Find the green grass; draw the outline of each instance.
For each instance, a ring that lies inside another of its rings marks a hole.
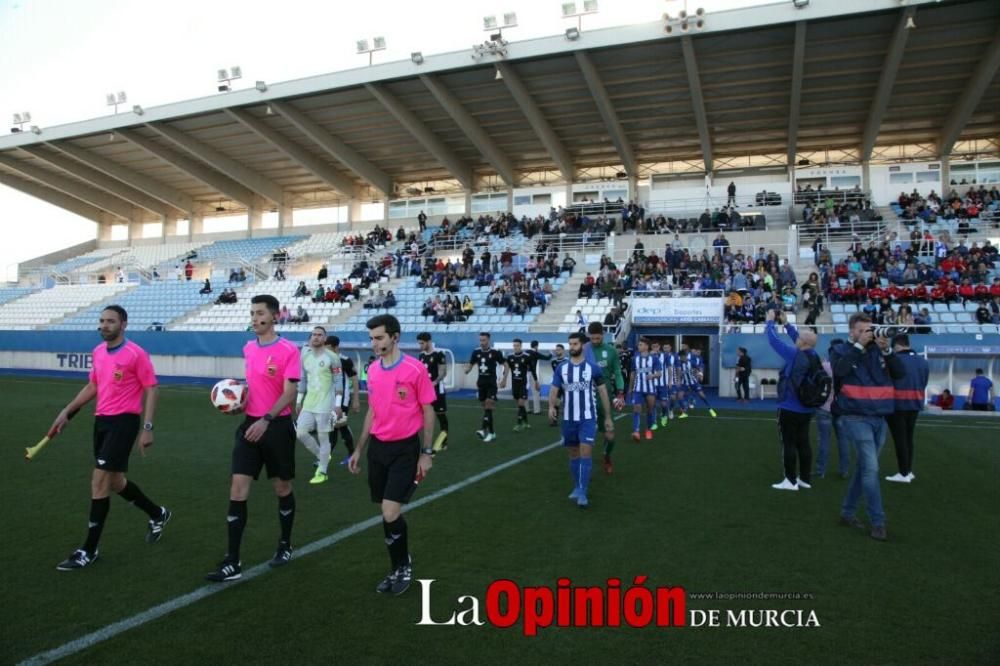
[[[545,629],[528,639],[516,628],[417,627],[421,600],[418,587],[399,598],[382,598],[372,589],[389,567],[379,528],[368,529],[286,567],[226,590],[67,658],[67,663],[102,664],[129,658],[149,663],[319,662],[568,662],[645,663],[671,660],[717,662],[995,663],[1000,653],[997,548],[1000,537],[1000,426],[959,419],[922,419],[917,435],[916,484],[882,484],[891,542],[883,544],[835,524],[846,481],[818,479],[810,492],[780,493],[768,488],[781,477],[774,422],[770,413],[723,412],[717,421],[699,417],[672,423],[651,443],[626,441],[630,420],[619,421],[620,441],[613,478],[596,469],[589,511],[580,511],[566,499],[570,484],[563,451],[554,449],[416,509],[408,515],[417,578],[434,578],[434,617],[449,616],[458,595],[476,595],[482,603],[492,580],[509,577],[523,585],[553,585],[561,575],[583,586],[646,574],[651,585],[683,586],[690,592],[807,592],[816,597],[808,601],[688,601],[688,608],[815,610],[822,627],[810,629],[668,628]],[[83,414],[30,465],[21,461],[24,446],[35,442],[80,384],[53,380],[1,378],[0,389],[6,398],[4,452],[8,474],[1,493],[3,544],[0,662],[14,663],[196,589],[224,552],[230,448],[237,420],[212,413],[203,388],[164,387],[158,412],[156,445],[146,459],[133,454],[129,477],[176,514],[159,545],[144,544],[145,516],[114,497],[97,564],[84,571],[64,574],[53,569],[84,537],[90,469],[90,417]],[[558,438],[537,416],[531,431],[515,436],[509,402],[498,416],[499,441],[486,446],[473,436],[480,415],[472,402],[451,400],[452,444],[417,491],[420,498]],[[301,546],[375,515],[364,479],[337,467],[327,485],[308,486],[309,456],[299,448],[295,543]],[[277,536],[276,505],[268,483],[254,484],[243,550],[245,567],[271,556]],[[883,454],[883,470],[896,471],[890,443]]]

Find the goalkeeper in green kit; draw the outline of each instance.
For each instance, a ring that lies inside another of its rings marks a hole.
[[[615,410],[622,410],[624,403],[624,382],[619,355],[613,344],[604,344],[604,329],[602,323],[594,321],[590,323],[587,329],[590,340],[584,347],[584,359],[602,368],[610,393],[614,394],[613,403]],[[603,466],[606,474],[612,474],[614,469],[611,457],[615,444],[613,430],[607,430],[604,434],[604,455]],[[603,424],[605,417],[601,404],[597,401],[597,424]]]

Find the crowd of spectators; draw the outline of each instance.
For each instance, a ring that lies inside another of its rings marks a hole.
[[[917,223],[933,224],[941,220],[959,220],[959,234],[975,233],[979,231],[973,226],[972,221],[978,219],[995,219],[996,215],[991,209],[994,203],[1000,201],[1000,192],[995,185],[988,189],[983,185],[971,187],[962,195],[953,187],[943,198],[932,190],[926,197],[920,195],[916,189],[910,194],[901,191],[897,203],[901,211],[899,217],[909,226],[913,226]]]

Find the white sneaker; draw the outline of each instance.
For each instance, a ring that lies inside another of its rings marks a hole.
[[[910,476],[904,476],[898,473],[894,474],[895,475],[885,477],[886,481],[902,483],[910,483]]]
[[[810,489],[812,488],[811,484],[807,483],[800,479],[798,479],[797,482],[797,486],[801,489]]]
[[[484,442],[490,442],[494,441],[497,437],[498,436],[494,433],[488,433],[483,439]]]
[[[907,476],[908,481],[910,482],[914,481],[916,477],[915,476],[911,471]]]
[[[786,478],[781,482],[776,484],[772,484],[772,489],[797,491],[799,488],[797,484],[791,482]]]
[[[479,430],[475,431],[475,433],[480,439],[485,440],[487,435],[485,431],[483,430]]]

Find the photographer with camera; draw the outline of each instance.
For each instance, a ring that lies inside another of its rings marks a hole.
[[[926,388],[929,376],[929,367],[926,359],[911,349],[908,335],[902,333],[895,336],[893,340],[894,353],[905,367],[906,373],[904,377],[894,380],[895,412],[886,418],[892,435],[898,466],[897,474],[885,477],[889,482],[910,483],[915,479],[912,470],[915,425],[918,417],[924,406]]]
[[[800,332],[792,325],[787,323],[784,313],[768,310],[767,315],[766,334],[772,349],[781,356],[784,362],[778,386],[778,417],[779,433],[783,451],[784,469],[784,480],[771,486],[775,489],[796,491],[810,488],[812,456],[809,438],[810,424],[816,406],[804,404],[800,394],[814,365],[820,365],[820,361],[814,349],[817,337],[813,331],[806,329]],[[785,329],[793,344],[789,344],[780,338],[776,324],[783,324]]]
[[[842,525],[864,529],[864,524],[854,516],[863,492],[871,525],[870,537],[884,542],[887,538],[885,515],[882,505],[878,473],[878,456],[885,441],[887,428],[885,418],[893,413],[895,408],[894,380],[905,378],[906,368],[893,352],[887,330],[875,328],[870,317],[862,313],[854,313],[849,320],[849,342],[830,348],[830,360],[837,392],[835,403],[842,431],[856,450],[856,465],[842,506],[840,521]]]

